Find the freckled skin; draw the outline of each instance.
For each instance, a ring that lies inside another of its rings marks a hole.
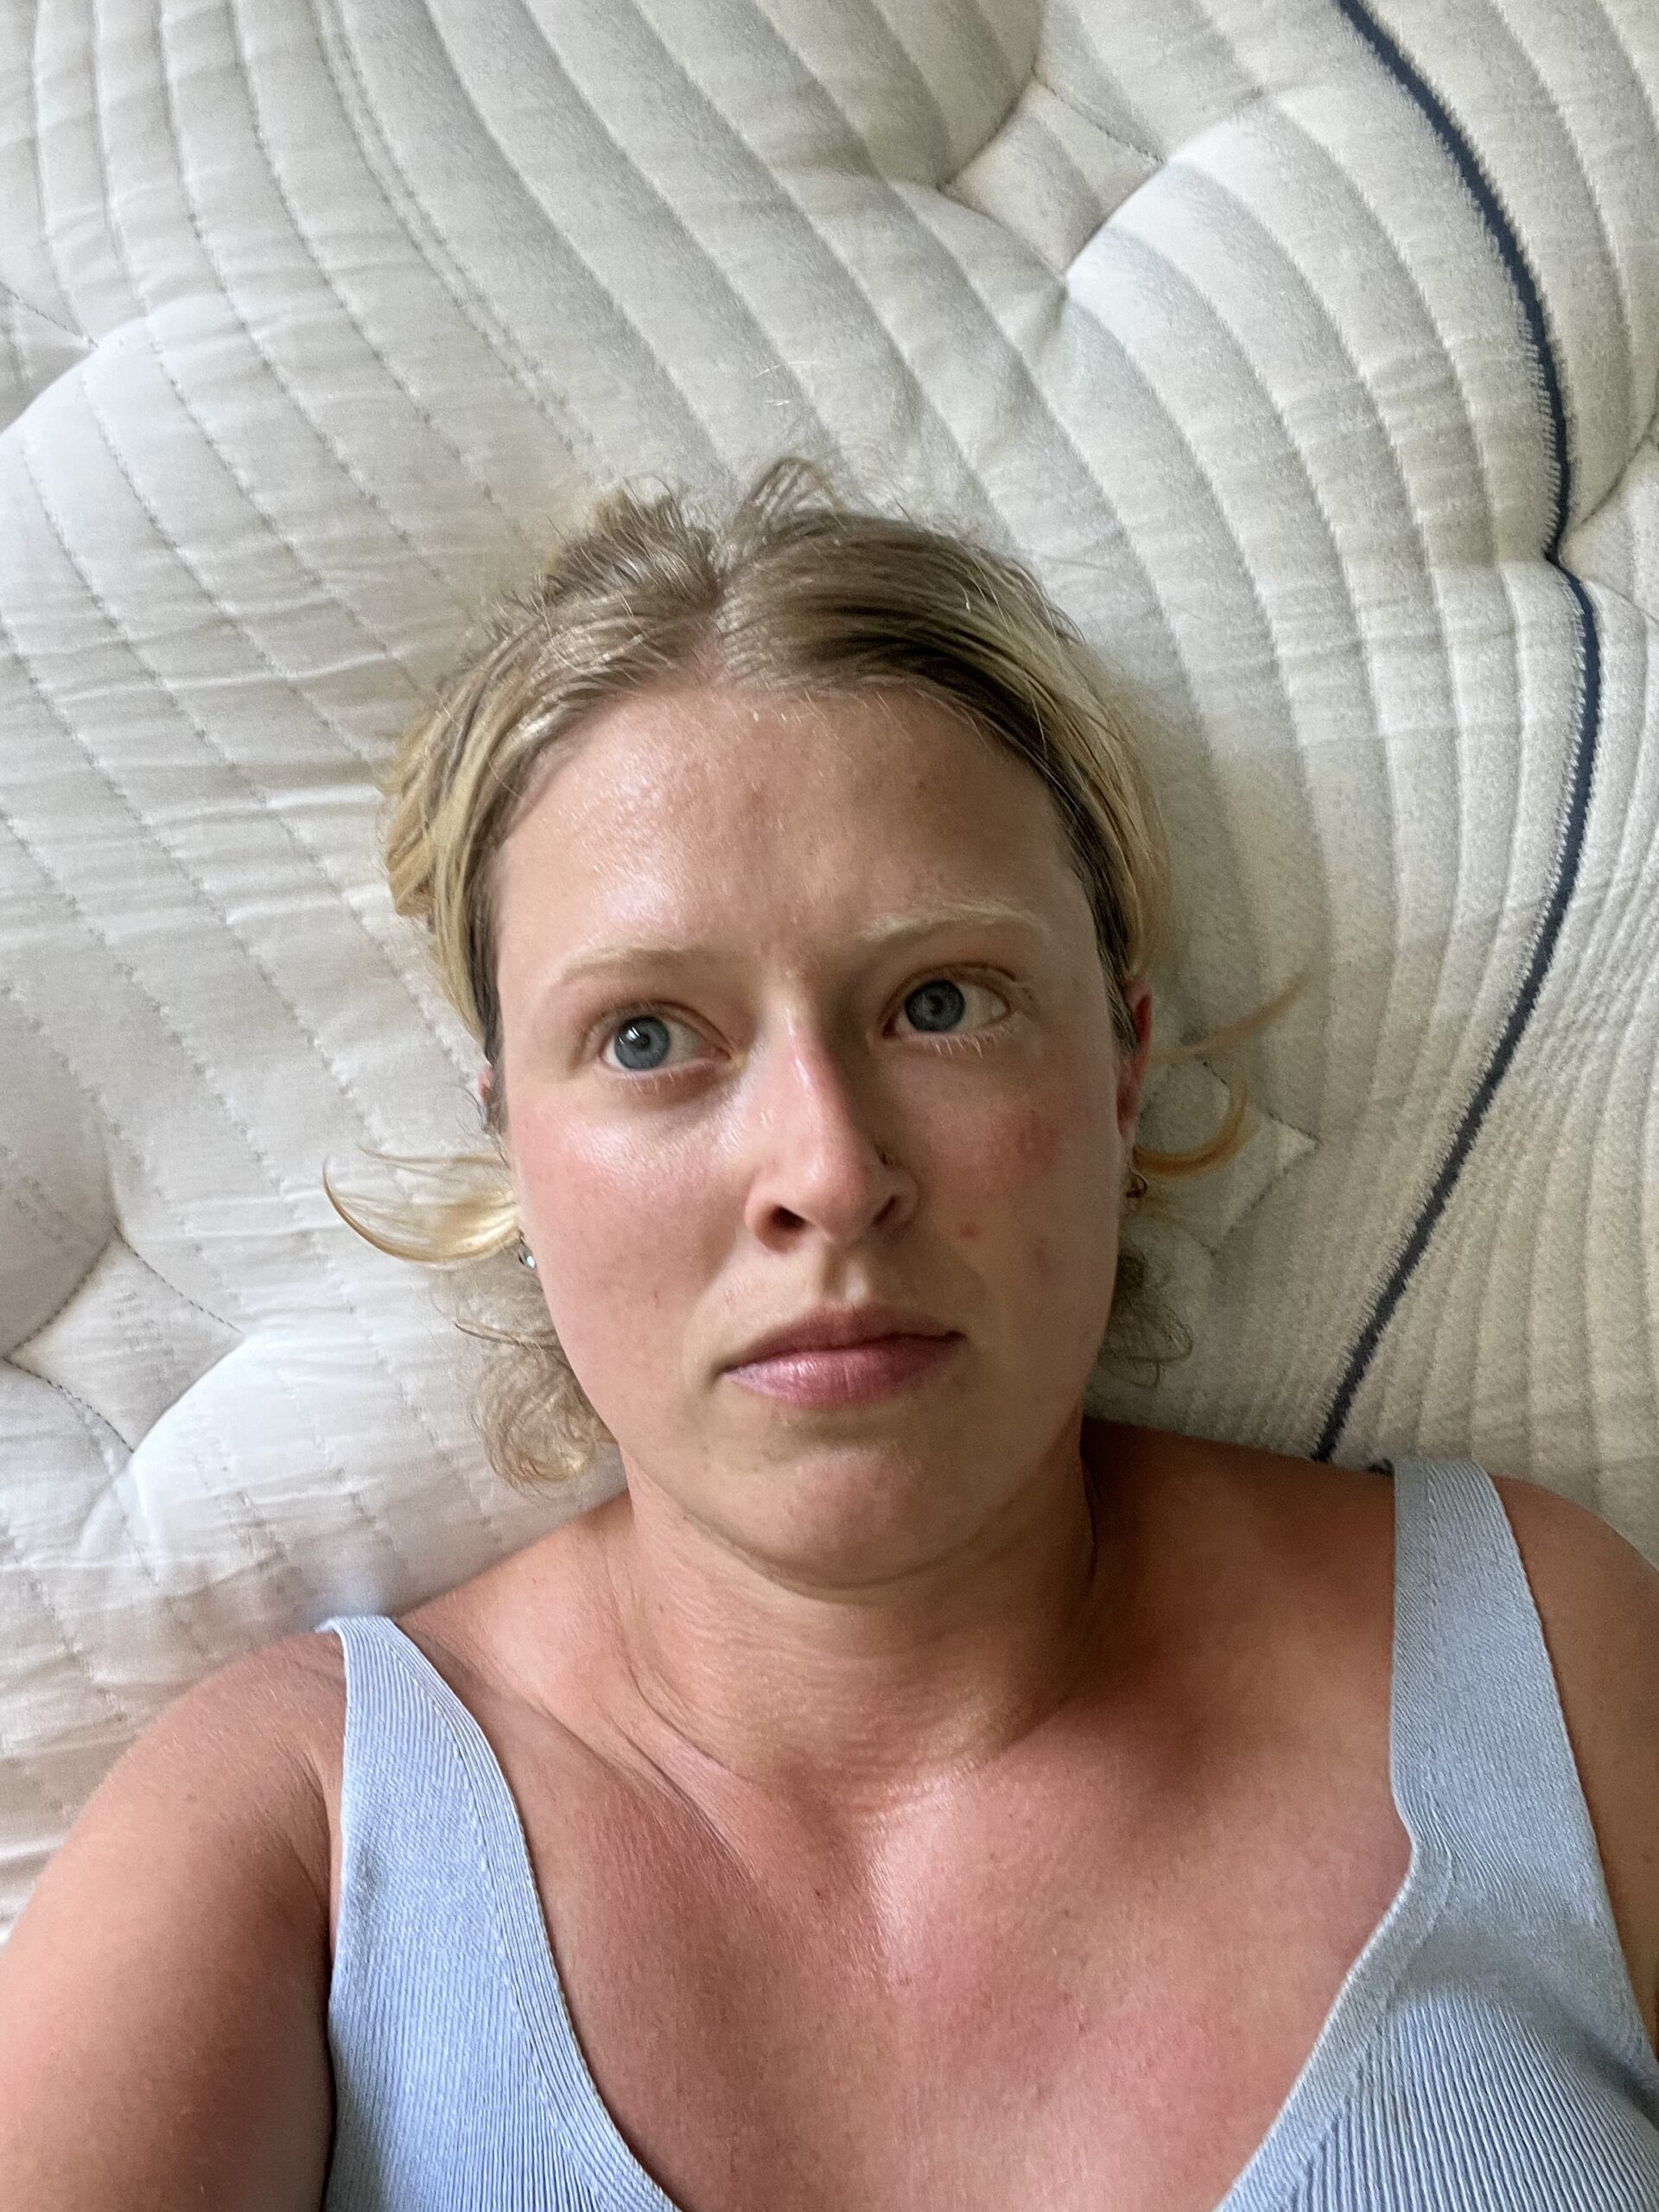
[[[1047,1455],[1073,1455],[1082,1389],[1109,1313],[1120,1201],[1144,1071],[1148,995],[1136,986],[1143,1046],[1120,1066],[1088,902],[1039,779],[936,703],[892,692],[806,703],[708,686],[630,698],[589,723],[514,827],[499,857],[498,918],[506,1149],[548,1310],[582,1382],[617,1438],[637,1500],[651,1489],[750,1555],[830,1583],[887,1575],[949,1551],[1013,1503]],[[833,1415],[763,1404],[721,1371],[749,1339],[817,1305],[878,1300],[921,1309],[963,1334],[946,1385]],[[956,925],[902,946],[861,947],[872,923],[952,899],[999,900],[1037,915],[1048,938],[1007,925]],[[593,945],[671,941],[704,948],[695,963],[630,968],[549,995],[553,971]],[[649,1003],[664,1016],[671,1074],[652,1085],[633,1080],[618,1050],[620,1018]],[[956,1030],[976,1046],[949,1052],[918,1018],[913,994],[943,975],[965,994]]]

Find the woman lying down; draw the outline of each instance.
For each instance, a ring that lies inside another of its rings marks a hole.
[[[480,1047],[486,1146],[415,1219],[338,1201],[376,1242],[494,1286],[487,1433],[497,1467],[521,1486],[567,1481],[613,1440],[626,1486],[474,1578],[398,1616],[340,1616],[216,1671],[152,1725],[92,1797],[0,1954],[0,2203],[38,2212],[1652,2212],[1659,2204],[1659,1575],[1600,1520],[1541,1488],[1457,1460],[1394,1459],[1361,1471],[1087,1416],[1096,1363],[1160,1335],[1148,1275],[1119,1234],[1154,1178],[1202,1172],[1239,1148],[1239,1113],[1197,1154],[1138,1154],[1135,1139],[1172,881],[1154,795],[1099,665],[1024,570],[951,537],[842,503],[801,464],[780,463],[714,524],[671,497],[605,503],[404,741],[392,772],[389,877]]]

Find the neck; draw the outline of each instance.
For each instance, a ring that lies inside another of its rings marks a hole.
[[[631,1465],[629,1486],[601,1515],[611,1636],[619,1658],[623,1726],[641,1750],[702,1804],[735,1792],[839,1829],[891,1818],[906,1805],[965,1785],[1028,1739],[1090,1683],[1103,1626],[1121,1600],[1123,1558],[1109,1527],[1109,1465],[1092,1481],[1079,1447],[1080,1415],[992,1519],[947,1555],[868,1582],[829,1584],[780,1570],[690,1515]]]

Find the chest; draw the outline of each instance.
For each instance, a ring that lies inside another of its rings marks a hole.
[[[1125,2212],[1211,2212],[1273,2124],[1353,1961],[1405,1878],[1409,1848],[1387,1790],[1385,1728],[1333,1787],[1330,1766],[1188,1772],[1133,1796],[1071,1788],[987,1802],[976,1827],[907,1832],[880,1866],[853,1881],[832,1854],[804,1851],[756,1874],[694,1808],[516,1729],[505,1713],[485,1720],[521,1810],[540,1901],[582,2058],[627,2148],[684,2212],[849,2212],[861,2206],[1117,2208]]]
[[[1410,1851],[1389,1791],[1389,1527],[1368,1513],[1361,1542],[1314,1543],[1325,1475],[1268,1545],[1235,1541],[1224,1516],[1201,1514],[1160,1534],[1204,1604],[1174,1611],[1139,1726],[1077,1742],[961,1821],[909,1831],[855,1879],[832,1853],[737,1849],[715,1813],[601,1753],[578,1698],[556,1726],[512,1691],[499,1654],[532,1646],[449,1598],[410,1620],[429,1659],[481,1725],[519,1810],[538,1904],[582,2062],[615,2134],[682,2212],[855,2212],[904,2202],[909,2211],[1214,2212],[1265,2139],[1316,2111],[1297,2084],[1356,1962],[1406,1881]],[[1651,1908],[1651,1822],[1595,1723],[1600,1703],[1567,1662],[1561,1692],[1634,1986],[1646,2005],[1659,1955],[1659,1917]],[[342,1681],[314,1751],[331,1815],[331,1885],[338,1913]],[[1205,1582],[1191,1567],[1217,1518],[1243,1571]],[[542,1675],[563,1686],[594,1678],[585,1649]],[[1576,1641],[1541,1599],[1559,1672]],[[581,1618],[563,1591],[543,1594],[547,1618]],[[1213,1592],[1242,1586],[1260,1602],[1232,1611]],[[1289,1582],[1282,1562],[1312,1546],[1312,1564]]]
[[[896,1941],[868,1905],[814,1910],[814,1897],[755,1897],[711,1870],[688,1884],[683,1855],[672,1878],[641,1854],[563,1888],[553,1925],[578,2040],[626,2141],[687,2212],[747,2212],[782,2203],[844,2212],[859,2205],[1116,2205],[1139,2212],[1211,2212],[1274,2122],[1353,1961],[1405,1878],[1410,1842],[1374,1802],[1364,1815],[1290,1834],[1193,1822],[1109,1866],[1077,1848],[1038,1869],[997,1852],[940,1872],[933,1896]]]

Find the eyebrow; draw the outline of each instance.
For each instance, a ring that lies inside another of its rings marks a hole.
[[[1018,925],[1052,945],[1054,935],[1049,924],[1030,911],[999,901],[954,901],[918,912],[882,917],[852,941],[856,950],[874,951],[901,942],[965,926]],[[686,965],[711,957],[711,948],[694,944],[639,944],[601,947],[580,952],[561,965],[548,980],[543,995],[550,995],[589,973],[636,965]]]

